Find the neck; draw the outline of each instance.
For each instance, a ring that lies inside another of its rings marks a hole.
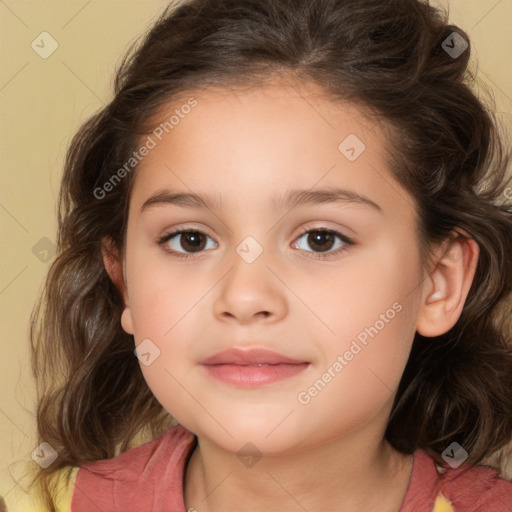
[[[331,510],[355,512],[373,510],[384,512],[398,512],[407,490],[412,470],[412,456],[405,456],[397,452],[383,439],[365,437],[359,432],[357,436],[353,435],[327,442],[322,445],[296,452],[241,461],[239,457],[204,439],[199,440],[186,468],[184,495],[187,510],[202,512],[226,512],[244,510],[255,512],[275,510],[277,502],[281,512],[308,510]]]

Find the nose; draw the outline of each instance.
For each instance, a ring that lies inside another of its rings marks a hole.
[[[287,302],[284,292],[284,285],[267,266],[266,259],[262,256],[252,263],[247,262],[235,253],[231,269],[219,284],[214,304],[214,316],[224,322],[230,322],[244,324],[261,321],[271,323],[281,320],[286,314],[288,309]]]

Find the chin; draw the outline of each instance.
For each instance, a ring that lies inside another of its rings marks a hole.
[[[206,424],[202,422],[199,426],[196,421],[190,424],[183,422],[182,424],[200,438],[204,438],[227,451],[237,454],[245,449],[250,452],[252,447],[247,444],[254,445],[256,451],[266,455],[277,455],[296,448],[302,442],[305,435],[304,430],[292,424],[285,425],[291,418],[287,419],[281,424],[287,414],[280,413],[277,418],[275,413],[266,417],[257,412],[245,412],[238,415],[232,415],[227,418],[216,417],[219,423],[212,420]]]

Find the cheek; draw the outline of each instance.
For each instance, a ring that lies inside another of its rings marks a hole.
[[[298,406],[302,411],[301,415],[312,432],[322,431],[325,437],[336,436],[341,432],[349,432],[360,428],[374,419],[381,413],[389,414],[397,388],[407,362],[414,333],[413,316],[408,305],[402,307],[386,324],[384,320],[375,322],[360,330],[353,337],[347,336],[335,346],[331,345],[326,361],[319,365],[318,370],[305,384],[297,395]]]
[[[348,407],[354,410],[368,411],[383,404],[396,389],[406,364],[414,336],[418,306],[420,268],[413,249],[408,255],[406,247],[388,244],[387,250],[380,250],[380,260],[361,254],[356,265],[350,266],[350,271],[333,272],[318,292],[308,296],[316,306],[315,312],[329,329],[318,326],[325,334],[319,337],[319,351],[322,355],[315,378],[319,379],[315,388],[313,379],[311,392],[320,408],[333,403],[342,408]]]
[[[158,358],[148,366],[141,365],[142,372],[148,386],[156,398],[165,409],[175,418],[181,422],[182,418],[180,412],[190,410],[190,396],[184,390],[187,380],[186,376],[188,369],[183,365],[183,360],[178,353],[168,354],[165,345]],[[169,358],[176,358],[182,364],[176,367],[169,363]]]
[[[133,253],[128,270],[130,278],[129,283],[129,295],[130,309],[134,323],[135,337],[137,341],[144,338],[160,338],[168,336],[182,319],[186,319],[190,312],[195,308],[211,286],[208,277],[203,274],[199,275],[193,271],[193,267],[185,264],[181,266],[177,265],[175,261],[170,261],[165,255],[148,253],[144,254]]]
[[[377,259],[374,252],[362,250],[345,260],[344,264],[327,272],[323,268],[310,272],[307,279],[295,286],[294,290],[307,304],[316,317],[318,330],[328,342],[329,349],[338,352],[349,348],[351,341],[359,336],[362,342],[374,335],[380,338],[388,336],[398,347],[403,339],[407,346],[415,325],[413,318],[418,295],[421,276],[419,262],[413,248],[393,241],[383,241],[373,250],[380,255]]]
[[[199,275],[186,265],[179,267],[175,264],[170,264],[165,256],[153,256],[149,253],[132,251],[127,259],[130,310],[133,321],[135,342],[139,357],[141,370],[149,388],[165,409],[179,421],[183,421],[180,412],[190,410],[190,396],[184,391],[195,363],[194,357],[191,351],[191,341],[204,330],[199,324],[202,318],[206,318],[205,302],[201,300],[212,286],[211,279],[203,274]]]

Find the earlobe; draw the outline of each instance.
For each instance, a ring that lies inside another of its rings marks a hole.
[[[102,241],[102,255],[105,268],[112,282],[122,295],[125,307],[121,316],[121,323],[123,330],[129,334],[134,334],[133,330],[133,326],[126,285],[124,279],[124,270],[122,260],[111,239],[106,237]]]
[[[466,235],[458,236],[445,245],[441,255],[434,266],[427,279],[416,329],[419,334],[426,337],[433,337],[441,335],[450,330],[456,323],[460,316],[474,277],[478,260],[479,250],[477,243]]]
[[[133,323],[131,313],[131,311],[128,305],[125,305],[125,307],[121,316],[121,323],[123,330],[128,334],[134,335]]]

